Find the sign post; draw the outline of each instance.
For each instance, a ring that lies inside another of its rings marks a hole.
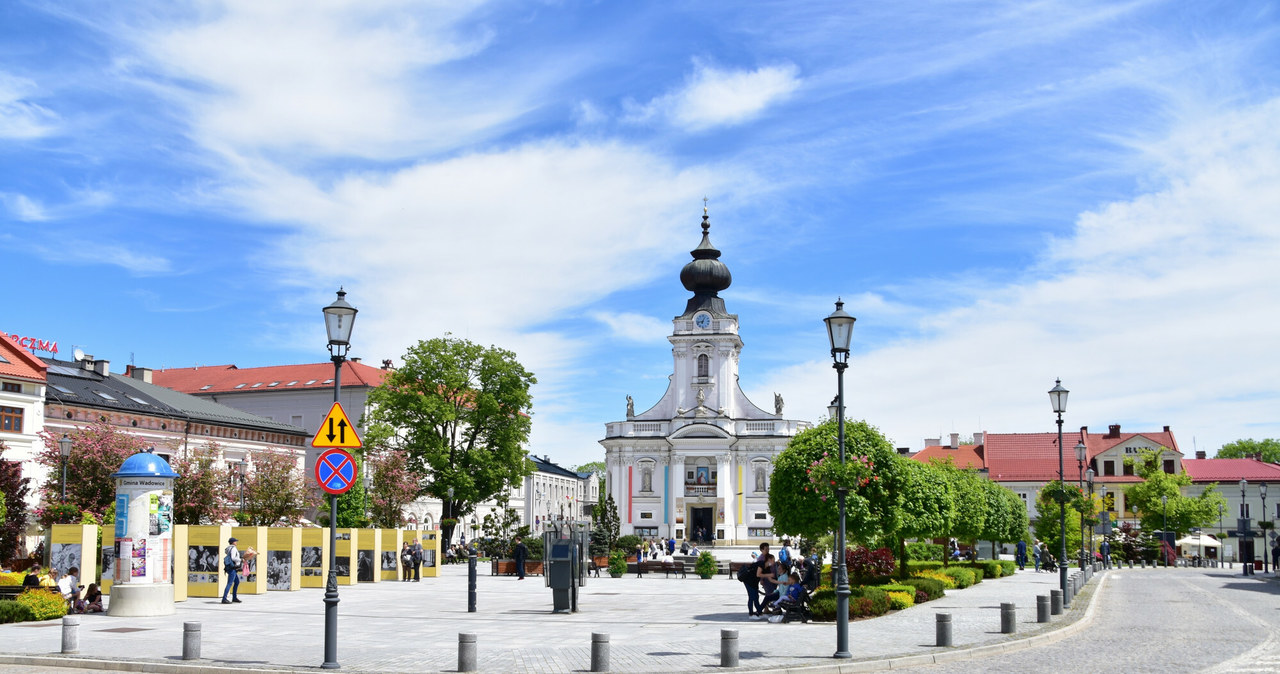
[[[337,606],[339,602],[336,569],[337,511],[337,497],[351,489],[358,476],[358,467],[354,458],[344,448],[361,448],[362,443],[339,402],[335,401],[312,440],[311,446],[317,448],[329,448],[318,457],[314,467],[314,476],[319,487],[329,495],[329,569],[324,600],[325,606],[325,640],[323,669],[336,669],[340,667],[337,661]]]

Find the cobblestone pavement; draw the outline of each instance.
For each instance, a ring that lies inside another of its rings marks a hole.
[[[773,624],[746,620],[744,586],[722,575],[710,580],[656,576],[591,579],[583,591],[578,614],[551,614],[551,594],[539,576],[522,580],[481,574],[478,580],[478,613],[468,613],[465,565],[442,568],[442,577],[414,583],[392,581],[340,588],[338,661],[344,670],[387,672],[456,671],[458,633],[475,633],[480,671],[549,673],[589,670],[592,632],[609,633],[612,671],[633,672],[701,671],[719,664],[720,629],[739,630],[742,669],[771,670],[834,664],[835,628],[833,624]],[[155,671],[180,671],[183,622],[202,623],[202,671],[230,668],[260,670],[315,668],[323,659],[323,590],[314,589],[243,597],[244,604],[226,606],[211,598],[194,598],[179,604],[177,616],[142,618],[81,617],[79,656],[57,656],[61,635],[59,621],[0,626],[0,664],[53,664],[31,656],[49,656],[76,666]],[[936,601],[876,619],[853,622],[850,627],[851,668],[884,669],[906,663],[885,661],[886,657],[954,655],[972,646],[1009,644],[1080,620],[1092,589],[1087,589],[1064,615],[1045,625],[1035,623],[1035,597],[1054,588],[1057,576],[1026,571],[1009,578],[989,580]],[[939,649],[933,645],[936,612],[952,613],[955,649]],[[1018,606],[1018,635],[999,634],[999,604],[1012,601]]]
[[[1109,573],[1105,590],[1097,597],[1093,620],[1083,629],[1051,644],[964,662],[911,668],[913,672],[971,672],[976,668],[1004,671],[1168,672],[1212,672],[1216,674],[1243,672],[1280,672],[1280,611],[1277,607],[1280,596],[1280,583],[1261,574],[1246,578],[1224,569],[1173,569],[1121,570]]]

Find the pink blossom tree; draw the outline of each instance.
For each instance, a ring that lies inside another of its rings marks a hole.
[[[218,524],[227,520],[231,514],[230,504],[233,499],[230,493],[228,471],[219,467],[222,449],[217,442],[209,442],[193,447],[187,447],[175,456],[172,467],[179,476],[174,483],[174,522],[178,524]]]
[[[372,473],[373,478],[372,487],[369,497],[372,525],[395,529],[402,524],[402,508],[416,498],[418,485],[417,478],[409,472],[407,458],[403,452],[392,449],[367,451],[366,465]]]
[[[79,511],[75,513],[74,522],[80,521],[80,512],[89,512],[100,518],[115,504],[115,484],[111,476],[129,456],[146,449],[148,445],[140,438],[121,431],[105,421],[96,422],[67,432],[73,444],[71,454],[67,460],[66,481],[66,499],[61,498],[62,481],[61,472],[63,460],[59,450],[59,436],[45,429],[39,434],[43,442],[43,448],[36,457],[37,462],[50,468],[49,476],[39,488],[44,505],[61,504],[70,506]]]

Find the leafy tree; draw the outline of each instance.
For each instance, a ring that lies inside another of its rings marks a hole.
[[[127,458],[147,448],[147,443],[141,438],[118,430],[107,422],[96,421],[92,424],[69,431],[68,435],[72,441],[72,452],[67,460],[66,499],[61,498],[61,470],[63,461],[59,449],[59,437],[47,430],[40,431],[43,448],[36,457],[37,462],[50,468],[49,476],[40,487],[42,501],[46,503],[62,502],[82,510],[101,515],[115,503],[115,481],[110,475],[117,471]]]
[[[579,473],[594,473],[598,474],[599,490],[602,494],[605,490],[605,476],[607,469],[605,461],[593,461],[576,466],[573,470]]]
[[[1167,525],[1171,532],[1187,532],[1193,528],[1210,526],[1218,521],[1219,504],[1225,505],[1225,499],[1214,484],[1208,486],[1197,497],[1184,497],[1181,489],[1191,484],[1191,477],[1184,471],[1178,474],[1170,474],[1163,471],[1162,451],[1143,450],[1136,459],[1126,458],[1124,464],[1133,466],[1135,475],[1144,480],[1125,489],[1126,502],[1139,506],[1141,528],[1146,531],[1164,530],[1166,510],[1161,497],[1167,497]]]
[[[1008,541],[1026,540],[1029,534],[1029,517],[1025,503],[1020,496],[1009,489],[1004,489],[1005,506],[1008,512],[1007,521],[1009,528],[1005,536],[999,540]]]
[[[984,485],[987,481],[972,470],[959,469],[949,457],[944,460],[935,460],[930,463],[941,472],[949,482],[951,496],[956,515],[949,520],[950,528],[940,533],[945,537],[954,538],[958,541],[974,542],[985,532],[986,522],[987,501]],[[949,555],[944,555],[944,565],[949,564]]]
[[[271,526],[275,525],[294,526],[299,523],[305,510],[315,504],[316,493],[309,487],[296,459],[288,451],[259,450],[250,452],[252,468],[244,483],[244,514],[237,518],[250,526]]]
[[[1238,440],[1224,445],[1219,449],[1216,456],[1220,458],[1250,458],[1256,455],[1260,455],[1262,461],[1273,464],[1280,463],[1280,439],[1272,439],[1254,440],[1250,438]]]
[[[368,400],[371,409],[366,418],[367,436],[385,439],[389,448],[406,453],[408,471],[418,479],[418,494],[427,494],[443,500],[443,518],[459,520],[473,512],[476,504],[496,497],[534,471],[523,449],[531,427],[532,402],[530,387],[537,379],[520,364],[512,352],[496,347],[485,347],[449,335],[416,343],[403,357],[401,368],[391,372],[381,385],[370,392]],[[453,530],[446,530],[443,539],[451,539]]]
[[[906,538],[931,538],[943,535],[952,528],[951,520],[956,516],[951,490],[951,483],[942,470],[935,466],[903,457],[895,457],[902,475],[902,498],[899,507],[899,527],[896,532],[899,552],[899,577],[907,578],[908,574]]]
[[[0,492],[0,526],[4,523],[7,516],[7,509],[6,500],[4,494]]]
[[[203,524],[216,524],[227,520],[231,513],[227,471],[219,467],[222,450],[218,443],[209,442],[178,451],[171,466],[179,476],[174,482],[174,522],[178,524],[198,525]]]
[[[509,494],[505,492],[496,497],[495,501],[496,505],[495,509],[486,514],[480,527],[485,539],[480,542],[480,547],[486,556],[492,557],[509,555],[511,546],[510,541],[513,535],[519,533],[520,523],[519,513],[514,509],[509,507]]]
[[[1055,480],[1046,484],[1037,495],[1037,510],[1039,515],[1034,528],[1036,537],[1046,544],[1050,553],[1056,558],[1061,555],[1060,514],[1060,504],[1066,504],[1066,538],[1068,557],[1073,550],[1079,550],[1081,546],[1080,529],[1080,513],[1084,508],[1079,502],[1085,498],[1075,483],[1069,483],[1064,486],[1062,482]]]
[[[898,498],[902,492],[903,480],[894,448],[878,429],[864,421],[848,422],[845,426],[846,467],[839,467],[837,420],[829,420],[796,435],[775,460],[772,483],[769,490],[769,509],[774,515],[775,528],[780,534],[816,539],[838,527],[839,521],[835,490],[841,486],[847,487],[846,528],[849,543],[860,542],[869,544],[898,530]],[[818,484],[811,478],[814,468],[835,479],[826,480],[844,484]]]
[[[0,440],[0,492],[6,504],[6,513],[0,528],[0,560],[7,560],[16,557],[20,546],[21,539],[25,534],[29,516],[27,509],[26,498],[28,494],[30,478],[23,477],[21,463],[2,459],[7,446]]]
[[[403,518],[403,507],[415,499],[417,492],[417,481],[407,470],[407,458],[403,452],[386,449],[367,449],[367,464],[372,472],[372,489],[369,497],[370,515],[373,525],[388,528],[396,528],[401,525]]]
[[[601,489],[597,505],[592,512],[591,550],[592,556],[600,556],[607,555],[615,546],[620,533],[620,518],[612,495]]]

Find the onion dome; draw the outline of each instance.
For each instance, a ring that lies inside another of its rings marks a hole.
[[[685,288],[694,293],[694,297],[689,300],[685,315],[690,315],[701,308],[718,315],[726,315],[723,300],[718,297],[717,293],[728,288],[732,281],[731,273],[725,264],[718,259],[722,253],[709,241],[709,215],[705,206],[701,226],[703,231],[701,242],[691,253],[693,260],[686,264],[681,271],[680,280]]]

